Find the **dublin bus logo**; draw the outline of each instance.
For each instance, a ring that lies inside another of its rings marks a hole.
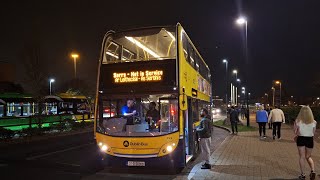
[[[129,142],[127,140],[123,142],[124,147],[128,147],[129,146]]]

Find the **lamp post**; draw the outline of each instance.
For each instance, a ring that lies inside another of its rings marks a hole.
[[[268,104],[268,94],[266,92],[265,95],[267,99],[266,100],[266,104]]]
[[[246,25],[245,26],[245,51],[246,61],[248,61],[248,57],[247,59],[248,55],[247,40],[248,35],[247,30],[247,23],[248,25],[247,20],[245,17],[239,17],[236,21],[236,23],[240,26]]]
[[[245,91],[245,87],[242,87],[241,90],[242,93],[244,98],[243,99],[243,104],[247,104],[245,102],[246,96]]]
[[[76,61],[79,56],[80,55],[74,53],[72,54],[71,55],[72,59],[73,57],[74,63],[74,78],[76,79],[77,78],[76,67]]]
[[[233,74],[235,74],[236,78],[235,78],[237,81],[237,75],[238,71],[237,70],[233,70]]]
[[[227,109],[228,105],[228,60],[227,59],[223,59],[223,63],[225,63],[226,67],[225,65],[226,69],[226,97],[225,95],[226,101],[226,112],[228,108]]]
[[[248,25],[247,25],[248,23],[246,18],[244,17],[239,17],[236,21],[236,25],[237,23],[240,27],[241,26],[245,25],[245,56],[246,64],[248,64],[248,44],[247,39],[248,41],[248,33],[247,28],[248,30]],[[249,98],[248,100],[249,95],[247,94],[246,98],[247,104],[247,126],[251,125],[250,124],[249,105]],[[247,79],[249,76],[248,74],[249,70],[247,68],[246,74],[247,72]],[[248,91],[247,92],[248,94]]]
[[[281,81],[277,81],[274,83],[279,84],[280,88],[280,103],[279,107],[281,107],[281,97],[282,99],[281,94],[281,88],[282,84]]]
[[[50,89],[49,93],[51,96],[52,92],[52,83],[55,82],[55,79],[50,79],[49,82],[49,91]]]
[[[232,95],[234,102],[235,105],[237,105],[237,84],[236,79],[237,81],[237,75],[238,71],[236,70],[231,71],[233,72],[234,75],[235,73],[235,90],[234,90]]]
[[[236,84],[236,105],[239,105],[237,104],[242,102],[239,102],[239,98],[238,97],[240,93],[240,91],[238,94],[238,86],[240,89],[240,84],[241,80],[238,78],[237,77],[236,82],[239,84]]]
[[[273,92],[272,105],[274,109],[274,105],[275,95],[275,88],[273,87],[271,88]]]

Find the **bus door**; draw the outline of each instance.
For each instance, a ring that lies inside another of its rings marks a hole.
[[[192,117],[193,117],[192,103],[192,99],[190,98],[188,98],[187,102],[188,104],[188,108],[186,112],[185,110],[185,139],[186,157],[186,162],[187,162],[192,159],[195,154],[194,153],[195,141],[196,137],[194,135],[195,131],[193,127],[193,121]]]

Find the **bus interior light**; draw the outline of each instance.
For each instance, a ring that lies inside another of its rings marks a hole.
[[[117,59],[120,57],[110,52],[107,52],[105,53]],[[127,58],[123,57],[121,58],[124,60],[129,60]]]
[[[132,37],[129,37],[125,36],[125,38],[132,42],[134,44],[135,44],[142,49],[146,51],[150,54],[156,58],[160,58],[161,57],[154,52],[145,46],[137,40]]]
[[[176,40],[172,33],[168,31],[166,31],[167,33],[173,40],[174,42]]]
[[[116,55],[112,53],[108,52],[105,53],[107,54],[118,59],[119,57]]]

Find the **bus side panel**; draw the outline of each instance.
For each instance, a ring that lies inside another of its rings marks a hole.
[[[128,167],[127,164],[128,161],[141,161],[145,162],[145,168],[149,168],[150,167],[160,169],[164,169],[181,168],[185,167],[186,163],[185,158],[185,151],[183,139],[180,139],[177,148],[171,153],[167,155],[161,157],[149,158],[136,158],[118,157],[109,155],[105,153],[100,153],[102,157],[102,163],[107,166],[112,167]],[[97,148],[99,148],[98,145]]]

